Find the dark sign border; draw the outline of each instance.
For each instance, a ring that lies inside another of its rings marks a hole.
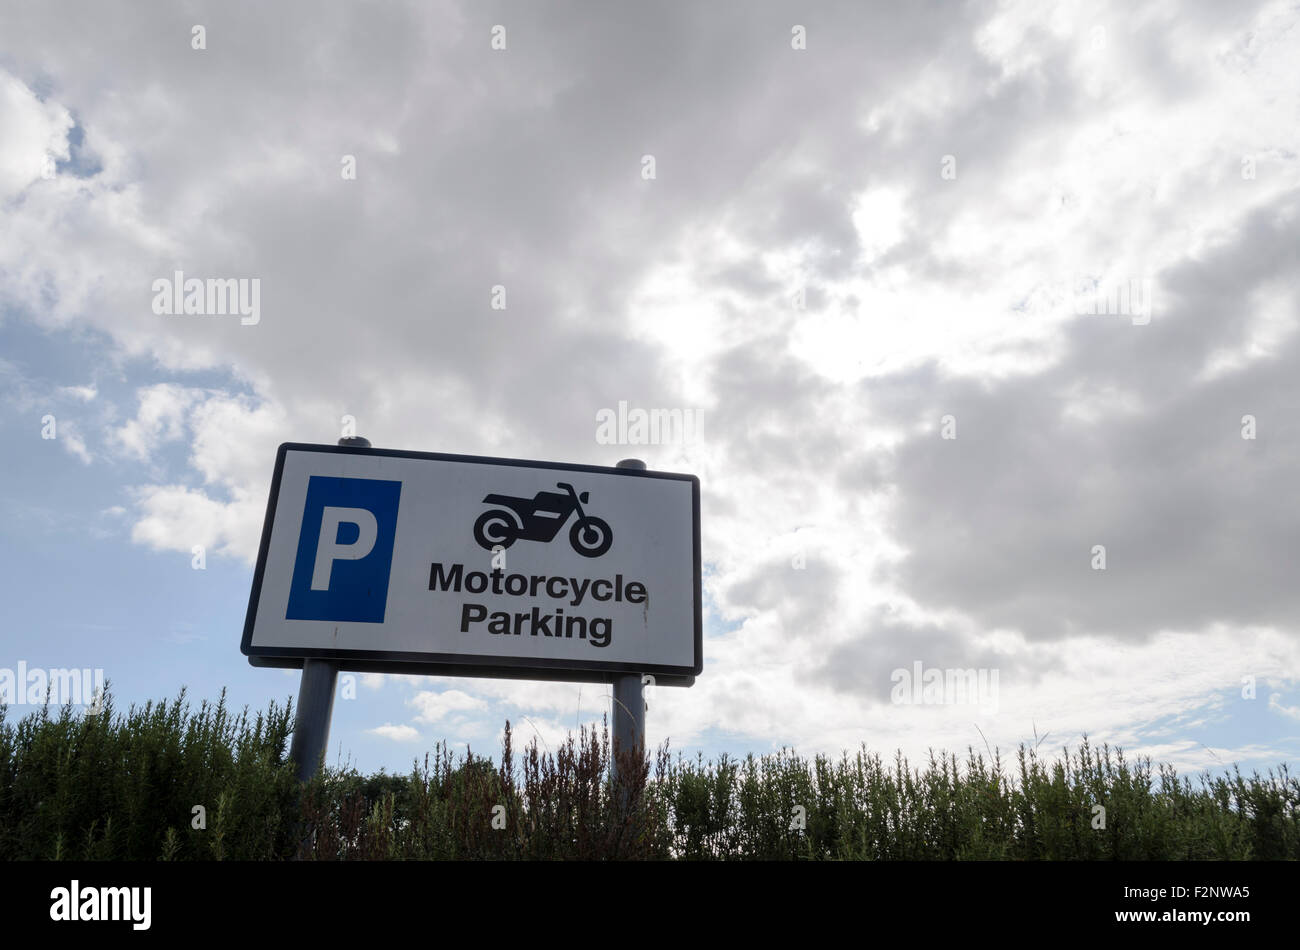
[[[702,570],[700,532],[700,484],[697,475],[577,464],[346,446],[286,442],[279,445],[240,649],[254,667],[300,668],[307,657],[338,660],[340,670],[415,675],[468,676],[585,682],[610,682],[616,675],[641,673],[654,676],[656,685],[690,686],[702,671]],[[278,501],[285,458],[289,451],[387,457],[532,468],[637,478],[663,478],[690,482],[692,492],[694,663],[691,667],[590,660],[585,661],[464,654],[421,653],[307,648],[252,647],[251,642]]]

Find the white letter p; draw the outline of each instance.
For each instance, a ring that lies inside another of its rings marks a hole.
[[[369,554],[373,548],[378,536],[378,528],[375,516],[368,509],[324,506],[311,585],[311,590],[328,590],[334,560],[359,560]],[[343,523],[348,523],[358,526],[358,537],[352,544],[341,544],[337,542],[338,526]]]

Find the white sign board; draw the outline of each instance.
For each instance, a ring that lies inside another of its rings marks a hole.
[[[293,666],[306,657],[336,658],[343,669],[600,681],[621,673],[651,673],[657,682],[686,684],[702,670],[701,567],[699,533],[699,483],[696,476],[638,470],[335,446],[285,443],[278,454],[241,649],[255,665]]]

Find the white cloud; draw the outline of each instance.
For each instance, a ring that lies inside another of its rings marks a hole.
[[[7,201],[32,184],[42,181],[47,160],[67,160],[69,156],[67,134],[74,124],[67,109],[54,102],[42,102],[23,82],[0,70],[0,127],[6,131],[0,138],[0,201]]]
[[[581,722],[575,722],[571,719],[562,720],[535,715],[515,716],[511,724],[513,750],[517,753],[525,751],[535,739],[540,752],[553,754],[572,737],[576,742],[581,739],[583,729],[590,735],[593,731],[599,735],[602,727],[599,719],[589,718]],[[500,747],[504,734],[504,727],[497,731],[493,739],[493,747]]]
[[[148,460],[161,444],[178,440],[184,435],[184,426],[187,412],[203,395],[202,391],[168,383],[159,383],[139,390],[137,415],[114,431],[111,437],[124,452],[140,460]]]
[[[86,446],[84,439],[77,430],[69,423],[64,423],[59,430],[58,438],[66,450],[77,458],[84,464],[90,464],[92,460],[91,455]]]
[[[1300,720],[1300,706],[1287,706],[1282,703],[1280,694],[1275,693],[1270,695],[1268,705],[1270,710],[1292,719]]]
[[[409,742],[418,740],[420,736],[419,731],[408,725],[395,725],[388,722],[383,725],[366,730],[368,733],[399,742]]]
[[[417,709],[416,721],[429,724],[438,723],[453,713],[481,711],[487,709],[487,703],[483,700],[457,689],[447,689],[440,692],[424,690],[407,700],[407,704]]]
[[[136,503],[140,516],[132,529],[131,540],[158,550],[169,550],[189,553],[194,545],[202,545],[212,552],[229,547],[230,539],[226,527],[226,505],[211,499],[201,493],[180,485],[148,486],[136,490]]]
[[[131,534],[134,541],[159,549],[189,552],[194,544],[202,544],[211,552],[237,557],[251,564],[256,556],[276,445],[283,440],[282,411],[240,396],[233,396],[167,384],[159,384],[140,390],[137,416],[115,431],[114,438],[130,455],[147,460],[165,442],[178,441],[187,433],[191,436],[189,463],[200,472],[212,491],[181,485],[143,485],[134,489],[138,519]],[[213,496],[224,492],[229,501]]]
[[[59,387],[58,392],[62,395],[84,402],[92,402],[96,397],[98,392],[96,387],[92,385],[85,385],[83,386],[69,386]]]

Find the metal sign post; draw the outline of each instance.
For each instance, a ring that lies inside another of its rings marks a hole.
[[[633,750],[627,754],[638,756],[642,754],[645,730],[645,705],[643,695],[643,681],[641,673],[616,675],[613,679],[612,708],[614,766],[616,775],[618,758],[621,749]],[[627,459],[617,462],[616,469],[646,470],[647,464],[641,459]]]
[[[304,660],[297,705],[294,730],[289,757],[295,765],[297,777],[302,782],[308,781],[321,767],[327,746],[338,672],[338,663],[332,660],[309,658]]]

